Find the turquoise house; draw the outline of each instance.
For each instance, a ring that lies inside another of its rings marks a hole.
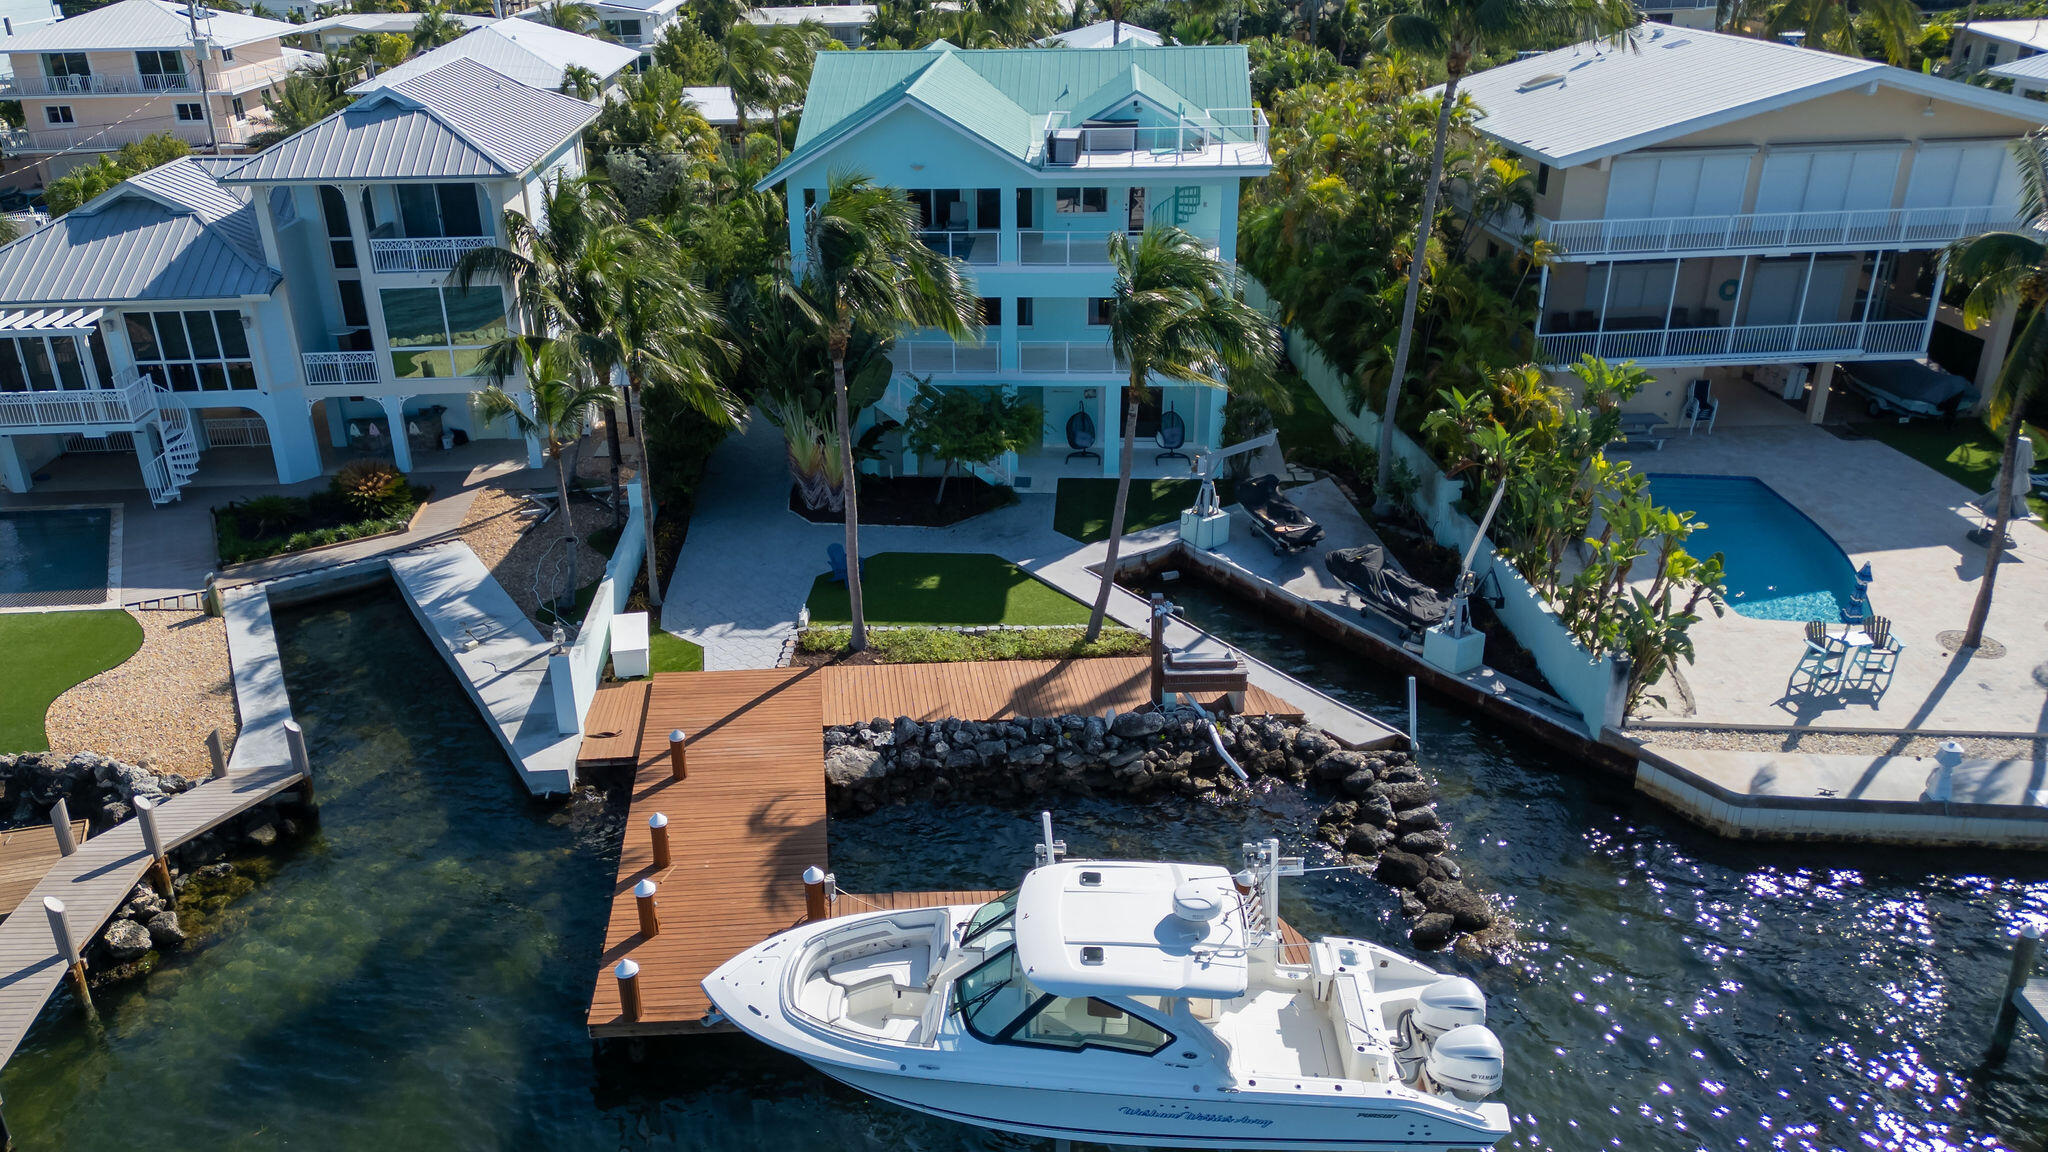
[[[983,300],[984,336],[979,342],[955,342],[938,333],[905,332],[891,351],[894,373],[887,395],[865,419],[902,418],[920,378],[941,386],[1011,389],[1041,403],[1046,418],[1040,446],[981,469],[984,479],[1046,490],[1061,476],[1116,474],[1116,452],[1108,449],[1133,398],[1107,339],[1107,302],[1112,282],[1106,238],[1163,222],[1185,228],[1234,261],[1240,182],[1270,172],[1266,119],[1251,103],[1246,53],[1238,46],[961,50],[942,43],[927,50],[824,53],[815,64],[795,149],[761,186],[785,185],[790,200],[792,261],[802,268],[804,211],[825,199],[831,174],[856,171],[906,191],[922,211],[925,241],[967,264]],[[1139,474],[1185,475],[1185,457],[1160,458],[1175,426],[1185,429],[1184,454],[1219,443],[1224,395],[1220,389],[1158,379],[1139,411]],[[1070,457],[1069,428],[1092,423],[1098,455]],[[883,469],[914,473],[921,463],[898,449]]]

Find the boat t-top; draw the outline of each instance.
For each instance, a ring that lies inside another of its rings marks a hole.
[[[1503,1059],[1480,989],[1368,941],[1330,937],[1282,950],[1277,881],[1301,868],[1271,840],[1245,846],[1245,870],[1183,863],[1067,860],[1046,816],[1039,860],[1017,888],[986,904],[862,912],[813,921],[768,939],[720,966],[703,983],[718,1012],[744,1032],[878,1098],[940,1117],[1018,1133],[1099,1143],[1204,1148],[1468,1150],[1491,1146],[1508,1132],[1508,1109],[1485,1099],[1501,1085]]]

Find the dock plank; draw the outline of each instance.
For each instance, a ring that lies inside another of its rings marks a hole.
[[[601,686],[596,692],[584,723],[584,734],[577,758],[578,769],[637,764],[644,717],[652,682],[643,680]]]
[[[836,665],[825,667],[824,724],[839,725],[905,716],[924,721],[955,717],[972,720],[993,720],[1068,714],[1098,715],[1112,707],[1121,713],[1145,707],[1149,700],[1149,660],[1144,657],[1101,657],[1058,660],[977,661],[915,665]],[[1255,685],[1246,693],[1245,712],[1299,718],[1301,710]],[[1213,711],[1222,710],[1222,693],[1200,694],[1201,704]]]
[[[46,826],[35,826],[0,832],[0,908],[15,908],[61,857],[54,828]],[[74,840],[81,845],[86,841],[88,824],[83,820],[71,821]]]

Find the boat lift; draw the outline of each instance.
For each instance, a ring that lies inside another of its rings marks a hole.
[[[1181,512],[1179,536],[1193,547],[1214,551],[1229,540],[1229,517],[1223,512],[1215,486],[1216,469],[1222,460],[1270,446],[1277,446],[1277,431],[1270,431],[1223,449],[1198,451],[1190,467],[1201,482],[1195,506]]]

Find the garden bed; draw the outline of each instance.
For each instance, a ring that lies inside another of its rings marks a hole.
[[[944,502],[935,502],[940,482],[939,477],[887,477],[863,476],[858,495],[860,521],[863,525],[939,527],[948,526],[1016,503],[1018,498],[1011,488],[992,485],[973,477],[952,477],[946,484]],[[803,504],[798,486],[791,485],[789,509],[813,523],[843,524],[843,513],[827,509],[810,509]]]
[[[1058,659],[1142,654],[1148,650],[1149,638],[1134,631],[1109,624],[1094,644],[1083,643],[1083,627],[1029,628],[1003,628],[972,631],[937,627],[880,628],[869,631],[867,650],[849,654],[850,629],[841,627],[812,627],[799,634],[792,663],[797,666],[933,663],[1020,659]]]
[[[328,489],[303,496],[261,496],[213,508],[217,548],[222,564],[239,563],[404,531],[432,493],[430,488],[413,485],[389,467],[360,469],[352,466],[336,477]]]

